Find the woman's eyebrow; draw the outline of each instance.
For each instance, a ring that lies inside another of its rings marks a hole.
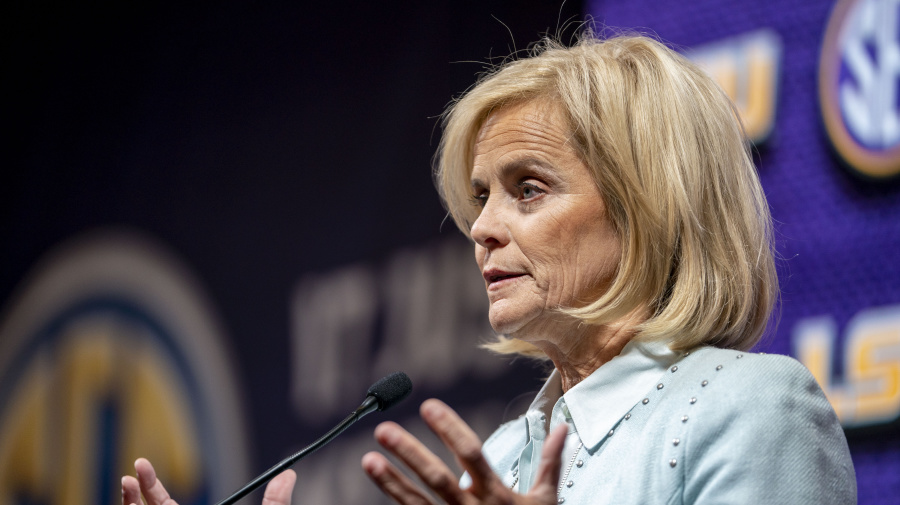
[[[516,176],[518,172],[525,171],[535,172],[539,175],[555,181],[559,179],[556,169],[551,165],[545,161],[535,157],[530,156],[518,159],[515,159],[501,165],[498,171],[501,179],[505,179]],[[486,187],[489,185],[479,178],[471,178],[471,184],[472,188],[481,188]]]

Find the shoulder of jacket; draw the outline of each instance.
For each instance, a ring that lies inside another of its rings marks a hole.
[[[794,408],[802,406],[808,414],[820,413],[831,417],[835,415],[820,387],[808,369],[794,358],[784,355],[766,354],[707,347],[693,352],[679,363],[679,378],[682,386],[690,391],[691,409],[697,413],[706,412],[716,418],[737,412],[753,412],[756,420],[774,414],[784,415]]]
[[[711,347],[704,347],[690,353],[683,361],[682,369],[686,372],[711,377],[705,380],[712,380],[745,383],[752,382],[761,383],[803,382],[814,381],[812,375],[805,366],[795,359],[789,356],[777,354],[754,353],[729,349],[722,349]]]
[[[675,448],[669,442],[671,457],[686,474],[685,502],[703,501],[698,497],[710,490],[719,493],[733,492],[745,498],[756,496],[755,502],[774,503],[774,497],[780,497],[779,503],[846,503],[855,493],[855,482],[850,454],[838,419],[817,382],[804,365],[789,356],[764,354],[702,347],[679,362],[679,394],[669,399],[676,410],[667,421],[667,436],[681,440]],[[818,481],[803,478],[810,475],[835,484],[837,490],[830,501],[823,496]],[[816,497],[809,501],[792,500],[801,496]],[[728,481],[729,485],[716,490],[717,485]]]

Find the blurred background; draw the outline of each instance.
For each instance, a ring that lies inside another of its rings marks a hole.
[[[457,408],[482,436],[524,411],[548,370],[541,363],[497,358],[476,347],[492,335],[486,320],[487,303],[469,244],[446,218],[431,181],[431,159],[441,134],[439,114],[486,69],[549,32],[569,41],[587,15],[602,29],[635,28],[660,37],[705,67],[734,99],[754,145],[754,156],[775,220],[783,296],[779,322],[756,350],[793,355],[809,367],[829,396],[848,434],[863,504],[900,504],[900,142],[898,3],[884,0],[738,2],[437,0],[379,5],[373,2],[191,5],[9,2],[2,11],[0,252],[0,505],[116,504],[119,478],[138,456],[150,457],[181,505],[216,503],[259,472],[309,443],[357,406],[374,379],[404,369],[416,384],[411,400],[383,415],[428,438],[416,412],[420,401],[436,395]],[[375,414],[296,467],[299,477],[294,503],[384,503],[359,468],[359,458],[371,448]]]

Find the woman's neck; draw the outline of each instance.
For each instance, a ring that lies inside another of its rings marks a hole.
[[[635,335],[636,319],[626,318],[627,322],[605,325],[590,325],[579,323],[574,326],[558,325],[551,331],[542,332],[547,338],[531,338],[527,340],[545,353],[553,363],[560,375],[563,392],[567,391],[589,376],[601,366],[618,356]]]

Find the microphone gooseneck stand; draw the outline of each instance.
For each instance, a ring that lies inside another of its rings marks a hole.
[[[357,421],[366,415],[376,410],[381,411],[385,410],[406,397],[411,392],[412,386],[408,377],[402,372],[397,372],[378,381],[369,389],[367,397],[358,408],[332,429],[308,446],[291,456],[283,460],[251,481],[227,498],[216,505],[232,505],[301,459],[317,450],[339,435]]]

